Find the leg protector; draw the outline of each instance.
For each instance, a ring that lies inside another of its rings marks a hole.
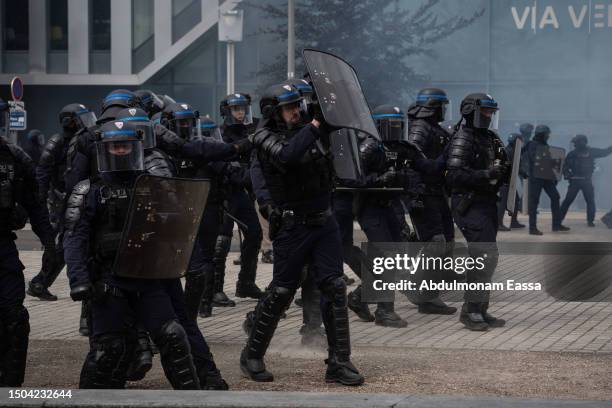
[[[200,389],[200,384],[196,370],[187,336],[183,327],[177,322],[173,320],[164,324],[157,334],[154,340],[160,351],[162,367],[167,378],[174,389],[185,390],[194,390]]]
[[[148,371],[152,368],[153,355],[153,351],[148,332],[143,328],[145,327],[138,326],[131,339],[134,344],[130,364],[126,376],[129,381],[139,381],[143,379]]]
[[[93,340],[91,349],[87,356],[82,369],[80,379],[79,388],[84,389],[121,389],[125,387],[126,380],[125,376],[131,355],[130,350],[128,346],[126,337],[122,334],[115,333],[100,336]]]
[[[322,310],[323,320],[327,334],[328,344],[331,353],[334,353],[339,361],[349,361],[351,352],[346,288],[346,284],[341,276],[330,281],[325,282],[322,288],[323,297],[322,302]]]
[[[265,296],[259,302],[256,308],[254,322],[247,341],[247,357],[250,359],[262,359],[266,352],[282,314],[290,304],[295,292],[294,290],[282,287],[275,287],[267,291]]]
[[[4,346],[6,351],[1,357],[2,363],[0,366],[1,372],[0,382],[10,387],[20,387],[24,380],[30,328],[29,321],[29,315],[27,309],[21,305],[9,307],[3,318],[3,323],[5,334]]]
[[[212,298],[212,271],[206,271],[204,267],[197,270],[188,271],[186,276],[185,293],[185,301],[187,314],[188,318],[196,321],[200,304],[204,299],[204,293],[207,286],[210,288],[209,292]]]
[[[227,257],[231,247],[232,236],[220,235],[217,238],[213,260],[215,266],[214,275],[214,293],[223,292],[224,281],[226,264]]]

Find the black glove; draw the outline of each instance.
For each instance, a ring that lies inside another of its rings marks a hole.
[[[240,140],[235,143],[234,144],[235,147],[238,155],[243,155],[241,154],[247,153],[253,149],[253,145],[251,142],[248,138],[245,138]]]
[[[313,104],[313,118],[320,123],[319,130],[323,133],[329,134],[342,128],[333,126],[327,123],[318,103]]]
[[[488,177],[490,179],[497,180],[502,178],[506,175],[508,170],[506,166],[501,164],[497,164],[499,165],[494,165],[490,167],[487,171]]]
[[[76,287],[71,288],[70,295],[73,301],[81,301],[90,299],[92,296],[92,287],[88,282],[87,284],[83,284],[75,286]]]
[[[378,176],[376,180],[377,184],[380,184],[384,186],[388,186],[393,184],[396,180],[397,178],[397,174],[395,170],[396,169],[389,169],[389,170],[382,174],[382,175]]]

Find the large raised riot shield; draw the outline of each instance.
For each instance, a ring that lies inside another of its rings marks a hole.
[[[513,214],[517,211],[516,206],[516,201],[517,186],[520,182],[519,177],[520,162],[522,153],[523,142],[521,138],[516,138],[515,142],[514,151],[514,155],[512,159],[512,167],[511,174],[509,182],[508,194],[506,206],[507,210],[512,214]]]
[[[336,175],[340,180],[349,180],[361,182],[364,176],[361,160],[359,153],[357,131],[345,128],[336,132],[330,139],[330,148],[333,155],[333,162]]]
[[[209,192],[210,184],[208,180],[168,178],[142,174],[136,181],[128,215],[112,272],[119,277],[149,279],[168,279],[181,277],[185,272],[190,259]]]
[[[562,176],[563,163],[565,159],[565,149],[559,147],[544,145],[538,145],[536,149],[535,158],[533,166],[533,174],[535,178],[560,181]]]
[[[356,73],[352,66],[342,59],[332,54],[311,49],[303,49],[303,57],[315,91],[316,97],[326,122],[330,125],[340,128],[348,128],[367,133],[375,138],[380,139],[369,108],[361,87]]]

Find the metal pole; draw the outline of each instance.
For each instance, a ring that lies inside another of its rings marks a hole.
[[[235,92],[235,43],[230,40],[227,44],[227,94],[231,94]]]
[[[288,70],[287,75],[288,79],[294,78],[295,74],[295,0],[288,0],[288,47],[287,64]]]

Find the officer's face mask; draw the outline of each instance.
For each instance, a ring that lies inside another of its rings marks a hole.
[[[474,111],[474,127],[477,128],[482,129],[497,130],[499,123],[499,110],[495,108],[486,107],[477,105]]]

